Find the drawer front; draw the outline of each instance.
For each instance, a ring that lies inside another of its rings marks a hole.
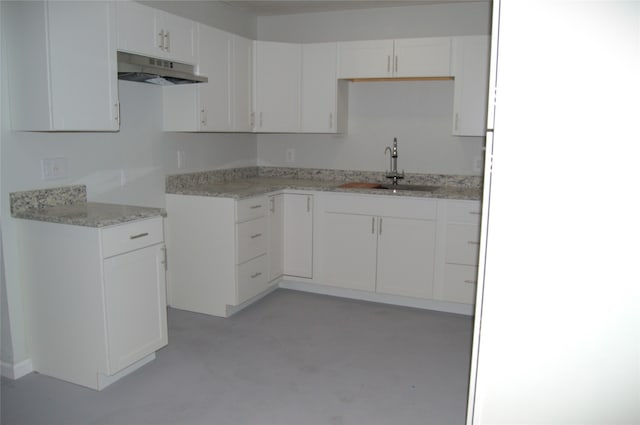
[[[448,224],[446,230],[446,263],[452,263],[470,265],[478,265],[479,241],[480,239],[479,226],[475,225],[459,224]]]
[[[480,224],[481,214],[481,205],[479,201],[459,201],[449,200],[447,203],[447,222],[453,222],[475,224]]]
[[[261,217],[265,217],[267,212],[268,204],[267,197],[257,197],[243,200],[237,202],[236,213],[236,222],[242,222],[250,220]]]
[[[238,280],[237,285],[237,305],[264,291],[269,287],[268,280],[268,260],[267,255],[263,255],[236,267]]]
[[[156,218],[141,220],[120,225],[112,226],[102,229],[102,239],[103,257],[105,258],[159,243],[164,242],[163,225],[162,216]]]
[[[389,195],[377,196],[373,196],[352,194],[322,194],[319,198],[317,210],[327,212],[379,216],[401,218],[432,219],[436,219],[438,204],[436,199],[422,198],[415,198]]]
[[[477,267],[461,265],[447,264],[445,268],[445,282],[443,290],[443,300],[448,301],[469,304],[474,304],[477,285]]]
[[[263,254],[267,253],[267,222],[265,217],[237,224],[237,265]]]

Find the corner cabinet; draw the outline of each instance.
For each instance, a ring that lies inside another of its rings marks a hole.
[[[101,228],[96,228],[26,220],[20,220],[19,226],[23,258],[28,258],[23,271],[27,299],[31,307],[29,315],[31,334],[30,344],[34,370],[38,372],[80,385],[99,390],[154,358],[155,351],[167,344],[165,272],[166,262],[162,216]],[[59,248],[64,239],[64,249]]]
[[[360,195],[326,194],[319,200],[315,233],[316,237],[314,262],[317,266],[314,278],[321,283],[344,288],[424,298],[431,298],[433,292],[436,242],[437,201],[430,199],[379,197]]]
[[[68,1],[18,1],[3,3],[2,26],[6,39],[8,84],[11,113],[11,126],[12,130],[35,131],[117,131],[119,127],[119,105],[117,93],[117,73],[116,36],[114,3],[105,1],[86,2]]]
[[[486,136],[486,122],[488,99],[487,100],[489,72],[489,51],[490,43],[489,36],[462,36],[452,38],[452,67],[454,79],[454,97],[453,134],[460,136]]]
[[[191,64],[196,64],[198,60],[196,52],[196,22],[131,1],[116,1],[115,5],[117,12],[117,42],[118,50]]]

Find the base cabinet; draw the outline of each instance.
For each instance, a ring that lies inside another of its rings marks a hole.
[[[34,371],[98,390],[102,389],[138,363],[145,361],[167,342],[165,271],[165,253],[162,218],[158,217],[104,228],[94,228],[24,220],[19,223],[23,258],[29,259],[24,265],[23,273],[28,301],[30,306],[31,348]],[[60,243],[65,242],[62,250]]]
[[[168,254],[171,258],[168,277],[169,293],[169,305],[176,308],[228,318],[235,308],[248,300],[270,289],[268,244],[268,198],[264,196],[238,201],[231,198],[224,198],[167,194],[166,205],[168,217]]]
[[[436,244],[436,200],[407,199],[351,195],[346,196],[338,195],[325,195],[319,203],[319,216],[316,228],[316,261],[318,265],[316,280],[333,286],[390,294],[428,298],[432,297]]]

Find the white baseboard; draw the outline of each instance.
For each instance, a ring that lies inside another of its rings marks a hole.
[[[281,288],[346,298],[389,304],[452,313],[470,316],[474,316],[474,306],[472,305],[436,300],[415,298],[403,296],[392,295],[342,288],[310,282],[306,282],[285,277],[280,281],[278,286]]]
[[[2,376],[15,380],[20,378],[32,372],[33,372],[33,365],[31,359],[27,359],[22,361],[18,363],[12,363],[0,362],[0,372]]]

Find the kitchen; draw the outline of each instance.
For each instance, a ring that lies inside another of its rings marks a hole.
[[[7,344],[3,339],[2,359],[17,365],[29,357],[25,340],[21,294],[16,274],[19,261],[13,248],[18,240],[4,196],[11,192],[42,187],[39,162],[43,158],[66,158],[67,178],[57,182],[63,184],[79,182],[88,184],[90,198],[95,200],[162,207],[164,196],[164,175],[182,172],[255,165],[289,165],[286,150],[295,149],[293,166],[343,169],[371,169],[383,170],[388,166],[383,152],[392,137],[397,136],[401,144],[401,164],[407,171],[473,175],[480,171],[473,171],[477,155],[482,155],[482,140],[454,140],[436,148],[412,145],[413,133],[425,134],[433,131],[431,126],[427,131],[416,122],[406,122],[402,117],[413,112],[412,104],[404,105],[401,96],[393,107],[394,114],[384,128],[399,127],[392,134],[378,135],[380,129],[369,125],[388,115],[388,110],[377,110],[367,98],[370,93],[351,93],[350,104],[356,116],[363,113],[362,122],[351,116],[349,137],[312,135],[288,136],[237,134],[165,134],[161,130],[161,97],[155,88],[120,82],[120,95],[122,123],[118,134],[92,133],[89,144],[86,134],[63,133],[57,134],[11,132],[3,123],[2,129],[2,154],[3,232],[8,316],[3,316],[3,328],[9,317],[11,341]],[[353,34],[354,38],[372,38],[467,34],[466,31],[488,33],[490,6],[480,3],[462,3],[450,5],[413,6],[408,9],[398,9],[398,15],[388,10],[367,14],[365,34]],[[446,104],[452,94],[450,83],[428,83],[428,95],[439,104]],[[269,20],[274,19],[273,32],[284,26],[277,18],[260,18],[257,22],[258,36],[275,39],[278,35],[268,33]],[[452,116],[440,117],[443,133],[429,135],[434,142],[448,139]],[[420,34],[413,33],[411,24],[420,11],[434,24],[420,27]],[[427,158],[429,167],[422,168],[410,160],[412,149]],[[183,151],[183,168],[178,168],[178,151]],[[395,100],[380,85],[384,100]],[[353,104],[371,106],[372,110],[357,110]],[[299,25],[307,29],[314,28],[304,19]],[[2,104],[4,124],[6,120],[7,104]],[[367,128],[374,128],[377,133],[367,133]],[[436,29],[436,34],[421,32]],[[333,29],[331,34],[345,35]],[[3,94],[8,85],[3,80]],[[396,22],[392,30],[388,22]],[[411,132],[403,133],[407,128],[413,128]]]

